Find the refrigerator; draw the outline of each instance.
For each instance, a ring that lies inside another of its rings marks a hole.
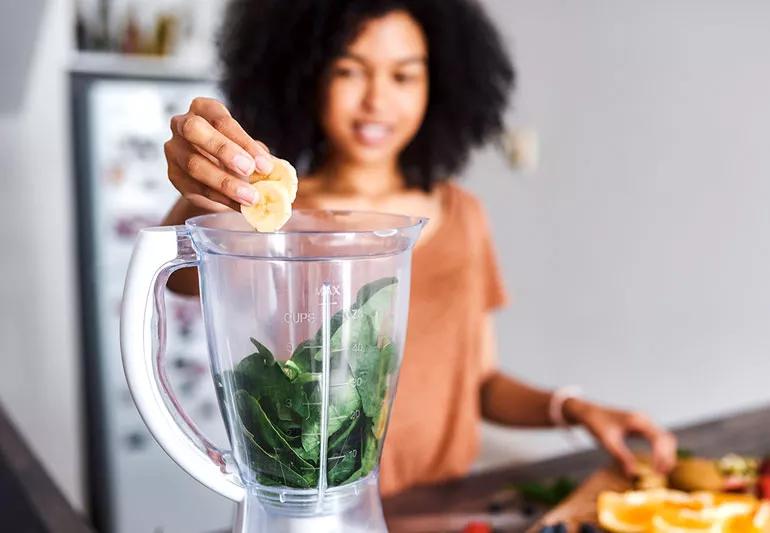
[[[86,424],[87,491],[90,515],[101,533],[213,533],[228,530],[233,519],[234,505],[203,486],[183,472],[155,443],[140,418],[127,388],[122,367],[119,340],[120,305],[126,271],[137,232],[144,227],[158,225],[178,196],[166,177],[163,143],[170,138],[169,117],[186,111],[194,96],[218,96],[214,81],[164,74],[75,71],[71,72],[72,122],[74,157],[74,191],[78,235],[83,377]],[[175,392],[187,412],[211,440],[227,449],[227,439],[215,397],[198,299],[167,293],[168,321],[167,370]]]

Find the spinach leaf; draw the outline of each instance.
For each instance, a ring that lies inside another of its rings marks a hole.
[[[310,339],[298,344],[289,360],[300,369],[301,373],[309,373],[320,370],[319,365],[314,364],[313,356],[320,347],[320,339],[317,344],[314,339]]]
[[[287,361],[277,361],[265,345],[252,338],[256,351],[245,358],[229,373],[223,373],[221,377],[234,387],[239,434],[233,437],[245,442],[246,453],[257,480],[262,484],[307,488],[317,485],[320,459],[322,329],[315,336],[299,344]],[[376,466],[388,411],[385,401],[392,373],[397,369],[399,358],[394,345],[384,334],[390,320],[397,288],[397,278],[383,278],[361,287],[351,308],[340,310],[331,317],[331,382],[329,393],[327,479],[330,487],[352,482],[369,474]]]
[[[370,317],[372,321],[374,330],[379,333],[381,331],[384,320],[392,314],[394,302],[397,286],[394,284],[390,284],[370,296],[359,308],[362,312]]]
[[[358,456],[359,454],[357,449],[351,449],[344,453],[328,471],[327,477],[327,481],[330,486],[337,486],[350,477],[356,469]]]
[[[243,359],[235,368],[235,379],[237,387],[246,391],[256,398],[267,398],[272,404],[281,419],[287,421],[291,420],[295,413],[301,419],[307,418],[309,413],[307,398],[302,387],[294,386],[280,365],[273,358],[272,354],[268,351],[263,353],[258,352]]]
[[[254,338],[250,336],[250,341],[256,348],[258,354],[263,356],[271,362],[275,362],[272,352],[265,346]]]
[[[330,451],[329,453],[339,451],[346,446],[348,446],[353,438],[352,433],[362,424],[359,422],[365,418],[361,416],[361,411],[357,408],[348,418],[340,429],[330,437],[328,447]],[[358,437],[360,442],[360,434]]]
[[[265,449],[271,449],[275,450],[276,457],[282,462],[289,465],[293,469],[302,474],[313,473],[314,467],[298,455],[293,447],[287,441],[285,437],[271,422],[258,401],[244,391],[238,391],[235,396],[237,408],[242,421],[258,443]]]
[[[240,431],[241,437],[245,439],[248,459],[254,471],[258,474],[265,474],[270,476],[283,485],[301,488],[310,488],[316,485],[317,481],[317,471],[307,472],[303,475],[295,471],[289,466],[283,463],[276,454],[272,454],[268,452],[258,444],[254,437],[245,427],[241,426]]]
[[[329,435],[333,435],[347,423],[354,419],[355,412],[361,408],[361,400],[351,377],[348,373],[349,378],[341,383],[331,385],[329,393],[328,419],[327,430]],[[302,446],[306,452],[311,452],[320,447],[321,426],[321,398],[320,383],[314,383],[314,388],[310,396],[309,406],[310,414],[303,422],[302,429]]]
[[[375,346],[368,346],[365,351],[356,358],[356,367],[354,371],[356,379],[356,386],[360,396],[364,413],[367,417],[374,418],[379,411],[384,397],[387,374],[381,370],[382,359],[380,350]]]
[[[346,479],[339,484],[350,483],[366,476],[375,468],[379,455],[379,441],[370,431],[366,431],[364,435],[364,440],[361,452],[360,466]]]
[[[373,295],[385,287],[394,286],[398,283],[398,279],[394,277],[386,277],[367,284],[360,288],[357,294],[356,305],[360,307],[364,305]]]
[[[340,310],[331,318],[330,333],[331,349],[334,355],[346,348],[353,349],[358,345],[377,344],[377,334],[380,330],[385,318],[391,314],[392,308],[397,286],[397,278],[383,278],[362,287],[357,294],[356,301],[349,310]],[[322,360],[321,348],[323,337],[321,327],[315,337],[316,346],[313,355],[316,360]]]

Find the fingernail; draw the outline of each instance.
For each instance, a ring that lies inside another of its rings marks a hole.
[[[238,170],[246,176],[248,176],[254,172],[255,168],[255,161],[251,158],[247,156],[240,154],[236,154],[233,158],[233,163]]]
[[[237,188],[236,194],[238,198],[241,203],[247,206],[251,206],[255,204],[258,199],[257,191],[253,187],[249,186],[241,186]]]
[[[263,174],[269,174],[273,169],[273,163],[270,157],[262,155],[257,155],[254,160],[255,162],[257,171]]]

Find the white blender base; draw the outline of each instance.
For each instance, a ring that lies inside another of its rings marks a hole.
[[[382,509],[378,488],[378,476],[374,474],[350,486],[331,489],[335,493],[343,492],[344,505],[335,504],[335,495],[331,493],[323,513],[315,514],[308,512],[307,501],[300,506],[292,503],[290,496],[284,504],[271,501],[265,505],[257,494],[250,493],[237,507],[234,524],[233,533],[387,533],[387,528]]]

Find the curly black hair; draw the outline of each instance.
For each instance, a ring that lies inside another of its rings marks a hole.
[[[498,33],[476,0],[233,0],[228,7],[220,37],[220,53],[224,68],[222,88],[234,117],[255,137],[265,142],[276,155],[298,163],[300,173],[312,172],[323,163],[326,143],[319,123],[321,94],[330,65],[357,36],[365,22],[397,10],[407,11],[423,29],[428,45],[429,97],[425,118],[418,132],[400,156],[400,165],[408,186],[429,191],[437,181],[447,179],[464,167],[471,149],[482,144],[502,131],[504,113],[514,82],[515,72]]]

